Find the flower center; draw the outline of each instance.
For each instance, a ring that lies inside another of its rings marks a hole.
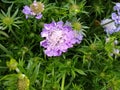
[[[12,24],[13,24],[13,19],[8,17],[6,17],[3,19],[3,23],[8,26]]]
[[[72,4],[74,5],[71,5],[70,10],[73,12],[78,13],[79,11],[79,6],[75,5],[77,4]]]
[[[74,22],[73,24],[73,28],[76,30],[80,30],[82,27],[82,25],[78,22]]]
[[[49,42],[53,45],[51,46],[55,46],[63,42],[62,38],[63,36],[63,32],[59,30],[56,30],[54,31],[50,34]]]
[[[40,2],[34,2],[34,3],[30,5],[31,10],[36,14],[37,14],[41,13],[44,9],[44,5]]]

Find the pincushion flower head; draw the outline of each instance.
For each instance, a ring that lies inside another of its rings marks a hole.
[[[106,33],[108,34],[112,34],[116,32],[120,31],[120,3],[116,3],[116,4],[113,8],[115,12],[114,11],[111,15],[111,19],[105,19],[101,21],[101,25],[103,25],[103,27]]]
[[[72,26],[75,31],[77,34],[81,34],[85,36],[86,36],[84,32],[86,31],[84,30],[90,28],[88,27],[83,25],[83,23],[78,21],[80,19],[77,20],[73,22],[72,21]],[[80,35],[79,35],[77,36],[82,36]]]
[[[51,57],[52,56],[60,56],[62,53],[67,51],[69,47],[70,48],[73,47],[74,44],[79,43],[81,42],[83,37],[82,34],[80,34],[73,30],[72,28],[68,23],[67,21],[65,24],[61,21],[57,22],[55,22],[53,20],[53,22],[49,24],[45,24],[42,33],[41,31],[41,36],[46,38],[46,39],[40,42],[40,45],[44,47],[45,48],[44,52],[47,56]]]
[[[115,22],[116,24],[120,24],[120,3],[115,3],[117,4],[113,7],[114,11],[117,11],[112,13],[112,18]]]
[[[24,9],[21,11],[26,15],[26,19],[29,17],[33,16],[37,19],[41,19],[42,17],[42,12],[44,9],[44,5],[40,2],[36,2],[36,0],[34,0],[34,1],[30,6],[26,6],[28,5],[24,6]]]
[[[114,21],[111,20],[113,19],[105,19],[101,21],[101,26],[102,24],[105,31],[107,34],[111,34],[115,32],[118,32],[119,31],[119,27],[118,29]]]

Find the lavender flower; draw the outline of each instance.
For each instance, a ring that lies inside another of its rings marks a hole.
[[[80,44],[83,38],[83,36],[81,32],[76,30],[74,30],[76,41],[76,43]]]
[[[120,16],[115,13],[112,13],[112,18],[115,22],[116,24],[120,24]]]
[[[76,32],[72,30],[72,27],[67,24],[65,24],[61,21],[57,22],[53,22],[49,24],[45,24],[42,33],[41,31],[41,36],[46,38],[46,39],[40,42],[40,45],[44,47],[45,48],[44,52],[46,55],[51,57],[52,56],[60,56],[62,53],[67,51],[67,49],[73,47],[74,44],[79,43],[80,43],[83,37],[82,34]]]
[[[113,19],[105,19],[101,21],[101,25],[103,25],[103,27],[107,34],[112,34],[112,33],[120,31],[120,3],[115,3],[117,4],[113,7],[114,11],[115,11],[117,12],[113,12],[111,15],[111,18]]]
[[[28,17],[28,15],[31,15],[31,11],[30,7],[26,6],[24,6],[24,8],[22,12],[26,15],[26,20]]]
[[[105,19],[101,21],[101,26],[102,24],[105,31],[107,34],[111,34],[115,32],[118,32],[120,29],[116,27],[115,22],[112,22],[112,19]]]
[[[113,7],[114,11],[118,11],[113,13],[112,14],[111,16],[112,18],[115,22],[116,24],[120,24],[120,3],[115,3],[117,4]]]
[[[114,11],[117,11],[118,15],[120,15],[120,3],[116,3],[116,6],[113,7]]]
[[[41,2],[37,2],[35,0],[30,6],[30,7],[26,5],[26,7],[25,5],[22,11],[26,16],[26,20],[29,16],[33,16],[37,19],[41,19],[42,18],[42,14],[40,13],[44,10],[44,6]]]

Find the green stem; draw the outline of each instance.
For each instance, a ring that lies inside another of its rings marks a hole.
[[[62,78],[61,89],[62,90],[64,90],[65,78],[65,74],[63,74]]]
[[[42,88],[42,90],[44,90],[45,82],[46,72],[45,70],[43,77]]]
[[[10,27],[9,25],[9,29],[16,39],[19,41],[19,39],[15,33],[12,29],[11,25]],[[17,41],[17,43],[18,43],[18,42]]]
[[[52,72],[52,76],[54,79],[54,68],[53,66]]]

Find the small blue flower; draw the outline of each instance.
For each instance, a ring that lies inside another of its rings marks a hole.
[[[116,24],[120,24],[120,16],[115,13],[112,13],[112,18],[115,22]]]
[[[41,19],[42,18],[42,14],[40,13],[44,10],[44,6],[41,2],[37,2],[35,1],[29,6],[26,5],[26,7],[25,5],[22,11],[26,16],[26,18],[27,20],[29,16],[32,16],[36,18],[37,19]]]
[[[120,31],[120,27],[117,28],[114,21],[111,20],[113,19],[105,19],[101,21],[101,25],[103,25],[103,27],[106,33],[109,34],[114,34],[112,33],[116,32]]]
[[[114,11],[117,11],[117,14],[120,15],[120,3],[116,3],[116,6],[113,7]]]
[[[28,15],[31,15],[31,11],[30,7],[26,6],[23,7],[25,8],[21,11],[26,15],[26,20],[28,17]]]
[[[120,24],[120,3],[115,3],[117,4],[113,7],[114,11],[117,11],[113,13],[112,12],[111,16],[113,20],[114,20],[116,24]]]

